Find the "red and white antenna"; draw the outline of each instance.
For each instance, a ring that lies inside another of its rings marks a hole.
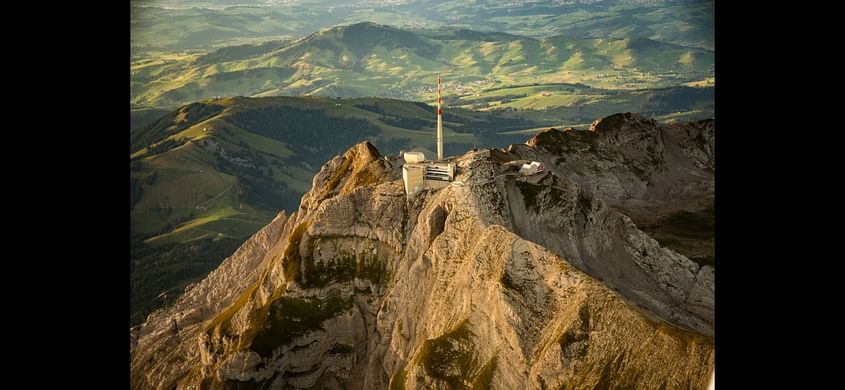
[[[440,74],[438,74],[437,95],[437,145],[438,161],[443,160],[443,142],[442,123],[441,90],[441,85]]]

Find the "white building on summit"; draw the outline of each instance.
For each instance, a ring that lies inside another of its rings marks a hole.
[[[406,163],[422,163],[425,161],[425,157],[423,153],[419,152],[405,152],[403,156],[402,156]]]
[[[454,180],[455,170],[455,165],[449,162],[443,162],[442,108],[441,103],[440,77],[438,75],[437,104],[437,143],[438,161],[434,162],[426,162],[424,154],[420,152],[406,152],[403,156],[405,163],[403,166],[403,180],[407,196],[413,196],[419,191],[426,188],[439,189],[447,186]]]
[[[519,173],[523,175],[532,175],[538,173],[544,172],[544,165],[540,162],[534,161],[530,163],[523,164],[519,170]]]
[[[402,168],[403,174],[403,178],[406,194],[411,197],[423,189],[438,189],[446,187],[454,180],[455,170],[455,164],[448,162],[425,162],[423,153],[417,152],[408,152],[404,154],[405,163]]]

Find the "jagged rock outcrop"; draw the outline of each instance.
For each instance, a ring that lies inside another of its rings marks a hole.
[[[546,167],[586,188],[637,221],[654,219],[681,209],[702,208],[714,199],[714,123],[712,119],[689,123],[683,122],[660,126],[656,121],[631,113],[620,113],[596,120],[587,131],[549,129],[538,134],[523,145],[514,145],[509,149],[508,158],[537,160],[545,163]]]
[[[661,125],[637,114],[621,113],[598,119],[586,132],[569,128],[562,131],[551,129],[541,132],[523,145],[513,145],[498,158],[506,160],[519,159],[542,161],[547,169],[575,182],[599,197],[631,219],[639,228],[664,245],[686,256],[702,266],[714,266],[714,248],[714,123],[712,119],[688,123],[683,122]]]
[[[472,153],[453,159],[459,165],[455,183],[439,191],[425,191],[410,200],[404,194],[398,161],[380,156],[372,145],[364,141],[327,163],[316,176],[298,211],[288,217],[281,215],[170,308],[152,314],[140,329],[132,354],[132,388],[471,388],[705,388],[713,368],[713,270],[662,246],[636,227],[630,218],[566,175],[550,172],[528,177],[520,176],[503,151]]]

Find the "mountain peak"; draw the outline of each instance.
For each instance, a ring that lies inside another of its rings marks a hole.
[[[328,198],[349,193],[360,187],[386,181],[392,177],[390,168],[375,146],[368,141],[363,141],[351,147],[342,155],[338,156],[327,162],[315,176],[313,180],[313,188],[311,196],[305,195],[312,200],[307,203],[319,202]]]
[[[344,33],[357,34],[368,32],[385,32],[406,31],[394,26],[382,24],[370,21],[363,21],[350,24],[344,24],[326,28],[318,32],[317,34],[335,33],[344,34]]]
[[[389,25],[385,25],[370,21],[364,21],[360,22],[342,26],[339,28],[367,28],[388,29],[394,29],[396,28]]]
[[[561,153],[569,149],[573,142],[596,146],[603,143],[612,143],[614,148],[623,148],[622,143],[626,140],[639,139],[636,133],[653,133],[657,131],[659,125],[653,119],[647,118],[635,113],[626,112],[609,115],[595,120],[590,126],[588,130],[579,130],[569,127],[562,130],[551,128],[539,132],[525,143],[533,147],[541,147],[553,152]]]
[[[638,129],[648,127],[656,127],[657,122],[652,119],[646,118],[636,113],[626,112],[624,113],[618,113],[603,117],[596,120],[590,126],[589,130],[595,132],[604,132],[623,131],[629,129]]]
[[[568,155],[581,155],[580,170],[602,164],[613,175],[616,156],[637,145],[615,144],[602,154],[587,149],[560,153],[524,145],[506,150],[481,150],[450,158],[457,167],[455,181],[440,190],[427,190],[412,198],[405,197],[398,158],[383,157],[372,143],[364,140],[327,162],[316,176],[299,209],[287,218],[281,217],[243,245],[251,251],[239,251],[208,278],[189,290],[173,307],[156,313],[133,334],[132,388],[187,386],[204,383],[221,388],[247,382],[300,387],[405,388],[441,388],[463,383],[496,388],[522,383],[531,388],[568,386],[657,388],[667,383],[687,383],[692,387],[704,387],[713,366],[713,266],[702,266],[660,244],[638,228],[631,219],[602,198],[613,193],[585,185],[555,162]],[[520,159],[546,161],[546,171],[525,177],[517,172]],[[598,137],[598,132],[546,130],[535,137],[535,142],[550,137]],[[623,115],[618,120],[636,122],[636,118]]]
[[[366,21],[353,24],[337,26],[315,33],[300,42],[299,45],[314,45],[322,49],[328,49],[340,52],[348,50],[359,58],[371,54],[373,49],[380,46],[388,50],[399,49],[409,50],[423,57],[430,58],[436,57],[440,51],[440,47],[436,45],[429,39],[410,31],[387,25]]]

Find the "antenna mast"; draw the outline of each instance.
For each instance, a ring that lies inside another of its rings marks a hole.
[[[441,85],[440,74],[438,74],[437,97],[437,145],[438,161],[443,160],[443,144],[442,121],[441,95]]]

